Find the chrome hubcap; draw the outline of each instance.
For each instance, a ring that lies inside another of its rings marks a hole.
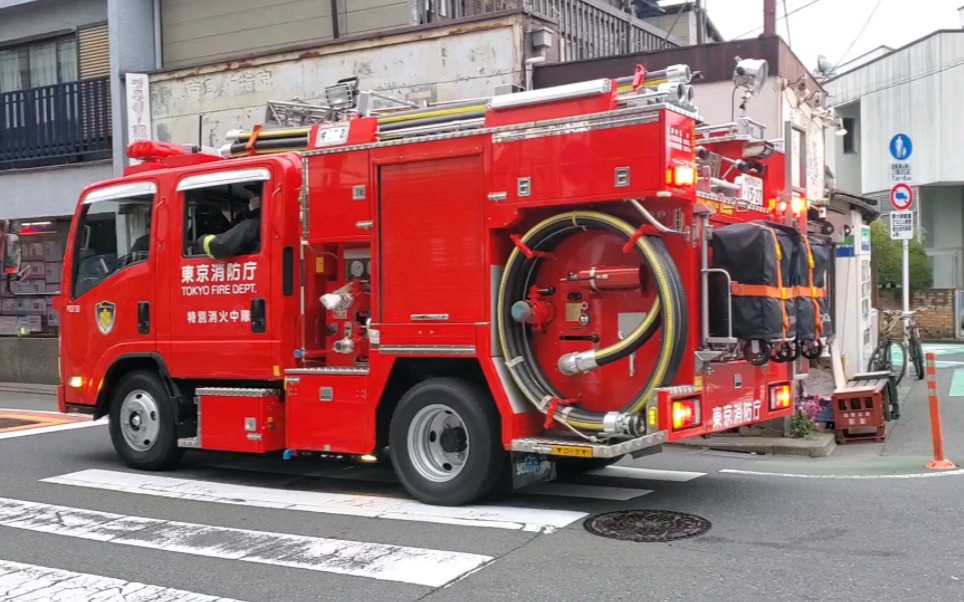
[[[156,400],[148,393],[142,390],[133,390],[125,397],[121,405],[120,416],[120,426],[123,437],[128,446],[139,451],[146,451],[152,448],[156,442],[160,429],[159,412]]]
[[[422,477],[434,482],[447,482],[456,477],[462,470],[468,456],[470,443],[468,433],[463,420],[455,411],[445,405],[434,404],[421,409],[413,419],[408,431],[407,444],[413,465]]]

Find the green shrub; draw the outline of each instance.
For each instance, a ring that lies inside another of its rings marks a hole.
[[[902,245],[901,241],[891,239],[887,222],[885,218],[881,218],[871,224],[871,252],[876,262],[878,286],[900,288],[902,284]],[[931,288],[933,284],[932,268],[922,244],[916,240],[910,240],[909,245],[909,274],[911,291]]]

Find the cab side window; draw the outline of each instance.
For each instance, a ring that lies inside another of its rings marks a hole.
[[[261,241],[261,200],[264,186],[264,182],[249,182],[241,184],[228,184],[192,189],[184,191],[184,246],[183,253],[185,257],[205,257],[221,258],[260,253]]]
[[[97,201],[85,205],[77,233],[76,255],[74,260],[73,297],[77,298],[93,288],[113,274],[130,266],[147,261],[149,256],[152,219],[153,194],[126,198]]]

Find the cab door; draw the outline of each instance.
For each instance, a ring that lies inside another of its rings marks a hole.
[[[272,296],[272,266],[277,245],[272,245],[269,235],[276,207],[276,196],[269,167],[247,167],[238,169],[188,175],[179,180],[171,207],[173,228],[170,261],[167,266],[170,282],[167,293],[170,325],[168,362],[172,372],[183,378],[235,378],[262,379],[274,376],[279,325],[268,319]],[[257,220],[256,239],[234,256],[216,259],[206,254],[203,242],[206,235],[225,236],[234,228],[248,229],[242,222]],[[261,208],[251,212],[252,196],[260,199]]]
[[[154,181],[146,181],[111,185],[92,190],[83,197],[77,213],[66,263],[61,313],[61,372],[66,385],[66,401],[72,403],[94,403],[100,383],[110,365],[123,355],[148,355],[156,352],[155,303],[155,277],[158,237],[156,196],[158,188]]]

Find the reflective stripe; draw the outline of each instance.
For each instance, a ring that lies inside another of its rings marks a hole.
[[[206,235],[203,239],[203,249],[206,255],[207,255],[213,259],[214,257],[210,249],[210,244],[214,237],[214,235]]]

